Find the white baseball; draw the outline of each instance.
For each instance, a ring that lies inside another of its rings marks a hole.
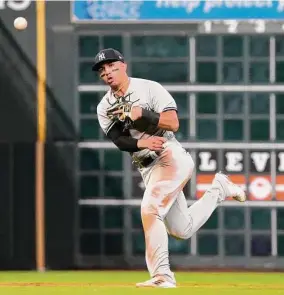
[[[19,17],[15,19],[14,22],[14,27],[18,30],[23,30],[27,28],[27,20],[23,17]]]

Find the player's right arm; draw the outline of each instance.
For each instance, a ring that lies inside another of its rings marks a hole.
[[[108,138],[122,151],[133,153],[138,151],[142,149],[149,149],[153,151],[161,151],[163,147],[162,146],[165,141],[165,139],[161,137],[151,137],[147,139],[136,139],[131,136],[128,130],[124,131],[124,127],[122,122],[115,122],[110,119],[109,118],[106,113],[106,110],[104,110],[103,105],[100,103],[97,108],[98,119],[100,126]]]
[[[123,131],[123,127],[121,123],[119,122],[118,122],[114,124],[112,128],[108,131],[107,136],[121,151],[132,152],[136,152],[143,149],[149,149],[153,151],[161,151],[163,148],[163,143],[165,142],[165,138],[161,137],[151,137],[147,139],[139,139],[139,140],[131,137],[129,133],[130,132]]]
[[[163,144],[165,143],[166,139],[163,137],[154,136],[147,139],[142,139],[138,140],[138,141],[137,145],[139,149],[148,149],[152,151],[161,151],[163,148]]]

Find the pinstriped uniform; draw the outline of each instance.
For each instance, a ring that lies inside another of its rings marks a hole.
[[[187,228],[191,227],[191,221],[189,215],[187,218],[187,204],[182,190],[187,181],[190,179],[194,168],[194,164],[190,154],[185,151],[181,145],[176,139],[173,132],[160,129],[149,126],[140,131],[136,129],[129,129],[131,137],[138,139],[147,138],[151,136],[162,136],[166,138],[163,151],[158,153],[145,149],[132,154],[133,159],[142,159],[149,156],[155,160],[146,167],[138,167],[138,171],[140,172],[146,188],[143,197],[141,205],[141,215],[145,237],[146,251],[145,255],[148,269],[151,276],[160,275],[166,275],[173,279],[169,264],[168,241],[168,233],[178,236]],[[158,113],[169,110],[177,110],[177,106],[175,100],[163,86],[156,82],[148,80],[135,78],[130,78],[129,88],[125,94],[124,98],[133,103],[134,106],[139,106]],[[101,127],[106,134],[112,127],[114,123],[107,115],[107,109],[118,100],[109,90],[102,99],[97,108],[98,119]]]

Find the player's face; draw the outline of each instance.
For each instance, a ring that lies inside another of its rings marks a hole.
[[[99,74],[101,79],[108,85],[113,88],[119,87],[124,81],[126,74],[126,64],[123,63],[119,61],[114,61],[116,62],[107,63],[103,64],[99,70]]]

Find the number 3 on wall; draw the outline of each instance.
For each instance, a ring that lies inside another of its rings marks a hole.
[[[261,33],[265,32],[265,21],[261,20],[254,20],[253,22],[255,26],[255,30],[257,33]]]

